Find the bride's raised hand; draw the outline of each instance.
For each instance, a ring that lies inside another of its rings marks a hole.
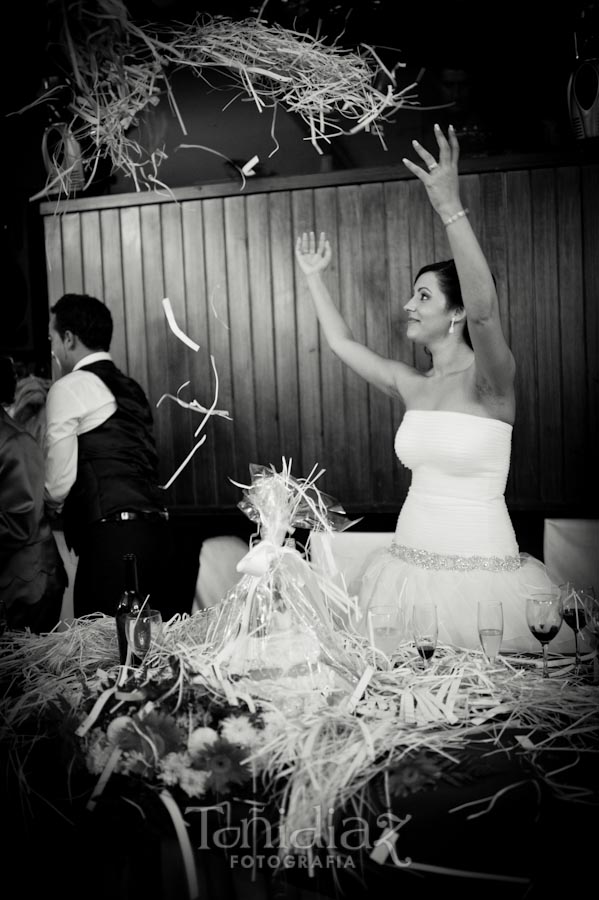
[[[425,165],[426,169],[403,157],[402,161],[407,168],[420,179],[426,190],[431,204],[437,213],[441,215],[450,214],[461,208],[458,175],[459,145],[453,126],[449,126],[447,139],[440,128],[436,123],[434,130],[438,146],[438,160],[416,140],[412,140],[412,145]]]
[[[311,232],[304,232],[297,238],[295,250],[295,255],[299,265],[304,274],[308,275],[323,271],[329,265],[332,255],[331,246],[324,232],[321,232],[317,245],[315,233]]]

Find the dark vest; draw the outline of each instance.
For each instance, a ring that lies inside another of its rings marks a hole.
[[[78,538],[85,527],[115,512],[126,510],[161,510],[165,509],[164,492],[158,487],[158,458],[153,433],[153,422],[151,410],[144,392],[135,381],[118,370],[112,361],[104,360],[81,367],[99,377],[115,397],[117,408],[114,414],[98,427],[78,437],[78,458],[76,479],[64,504],[63,513],[65,540],[77,552]]]

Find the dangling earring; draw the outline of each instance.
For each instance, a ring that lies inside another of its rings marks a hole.
[[[455,314],[454,314],[451,319],[449,330],[449,334],[453,334],[455,330]]]

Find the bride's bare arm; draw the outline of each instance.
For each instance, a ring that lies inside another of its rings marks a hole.
[[[406,167],[422,181],[432,206],[446,226],[448,239],[458,275],[470,335],[475,353],[477,372],[497,395],[506,395],[512,388],[515,370],[514,359],[505,339],[500,321],[498,300],[493,278],[484,254],[461,203],[458,176],[459,145],[453,127],[449,128],[449,141],[443,134],[439,126],[435,124],[435,134],[439,151],[439,161],[415,140],[412,145],[427,167],[428,171],[406,159],[402,160]]]
[[[383,357],[356,340],[350,328],[334,303],[321,275],[331,262],[331,245],[324,232],[321,233],[317,244],[314,232],[304,232],[296,241],[295,255],[299,266],[305,277],[319,322],[329,347],[341,361],[367,381],[388,394],[403,396],[404,382],[414,375],[414,370],[408,365]]]

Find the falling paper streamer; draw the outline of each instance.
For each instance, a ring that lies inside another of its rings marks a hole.
[[[259,157],[256,155],[249,159],[241,169],[242,173],[246,176],[250,176],[255,175],[254,167],[259,163]]]
[[[162,303],[169,326],[174,334],[184,343],[196,352],[200,349],[200,345],[199,345],[185,334],[177,325],[169,298],[163,298]]]
[[[216,405],[218,398],[219,382],[217,370],[213,356],[211,354],[210,358],[215,377],[215,393],[213,403],[206,411],[203,419],[194,434],[195,438],[203,430],[210,416],[217,414],[222,415],[224,411],[215,411]],[[166,484],[161,486],[165,490],[169,488],[187,465],[197,450],[206,441],[206,435],[203,435],[201,439],[196,443],[190,452]],[[228,413],[224,413],[225,417],[232,420]],[[159,403],[164,398],[160,398]]]
[[[220,416],[229,420],[232,420],[229,412],[224,410],[210,409],[203,406],[195,399],[191,401],[187,402],[183,400],[179,397],[180,392],[191,382],[188,380],[181,385],[177,391],[176,396],[169,393],[163,394],[157,402],[157,409],[165,398],[171,399],[183,407],[197,412]]]
[[[213,296],[216,291],[220,286],[220,284],[217,284],[214,289],[211,293],[209,300],[212,311],[217,321],[219,321],[227,331],[230,330],[228,324],[222,320],[219,316],[214,303]]]
[[[246,182],[246,178],[244,170],[245,166],[243,168],[239,168],[229,157],[213,149],[203,145],[182,143],[175,148],[176,150],[183,149],[196,149],[206,151],[222,158],[234,168],[238,171],[241,177],[241,185],[240,190],[244,189]]]
[[[199,888],[194,853],[187,831],[187,826],[184,820],[179,807],[168,790],[164,789],[160,791],[159,796],[166,808],[172,820],[182,857],[187,885],[189,900],[198,900],[199,894]]]
[[[275,104],[273,111],[271,127],[271,135],[274,145],[275,145],[273,149],[269,154],[268,158],[271,158],[278,150],[280,145],[276,137],[275,131],[276,117],[278,106]]]

